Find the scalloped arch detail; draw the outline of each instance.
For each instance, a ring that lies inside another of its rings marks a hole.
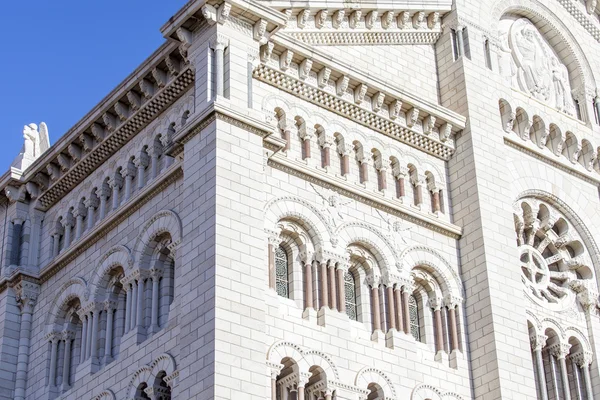
[[[369,384],[374,383],[378,384],[383,390],[386,399],[393,399],[397,398],[396,392],[394,387],[391,381],[387,375],[380,370],[372,367],[364,367],[357,373],[354,384],[360,388],[367,388]]]

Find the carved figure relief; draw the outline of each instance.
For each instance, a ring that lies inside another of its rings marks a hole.
[[[548,43],[533,24],[525,18],[507,19],[501,21],[499,36],[500,40],[500,58],[499,62],[501,73],[512,86],[561,111],[570,115],[575,115],[575,106],[571,94],[568,70]]]

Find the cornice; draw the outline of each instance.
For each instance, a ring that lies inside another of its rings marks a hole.
[[[441,31],[418,31],[398,31],[394,32],[384,31],[371,31],[365,32],[343,31],[286,31],[291,37],[311,45],[431,45],[436,43],[441,35]]]
[[[389,199],[380,194],[374,193],[358,187],[349,183],[343,179],[326,174],[308,167],[303,163],[289,159],[285,156],[277,153],[272,156],[268,161],[268,165],[292,175],[297,176],[308,182],[316,183],[326,188],[335,190],[345,196],[361,202],[367,205],[399,217],[418,225],[458,240],[462,234],[462,228],[453,224],[440,220],[433,216],[416,210],[407,205]]]
[[[557,0],[575,19],[596,41],[600,42],[600,23],[597,19],[599,15],[595,15],[596,19],[589,15],[582,9],[583,5],[579,4],[573,0]]]
[[[122,222],[146,204],[157,195],[163,191],[174,182],[183,177],[183,172],[181,163],[176,163],[167,170],[162,173],[159,177],[141,190],[137,192],[121,207],[114,213],[108,215],[107,218],[97,225],[91,230],[85,232],[83,236],[78,240],[63,253],[53,260],[40,271],[39,276],[31,277],[37,279],[42,283],[47,281],[63,268],[73,261],[90,247],[116,228]],[[0,283],[0,292],[4,290],[9,282],[17,280],[20,275],[25,275],[24,271],[17,269],[10,277],[3,279]]]
[[[356,70],[353,66],[339,60],[327,53],[325,49],[316,48],[295,39],[286,34],[283,30],[270,38],[275,46],[274,51],[282,52],[286,50],[290,50],[298,57],[312,60],[315,68],[318,65],[325,66],[338,73],[339,75],[348,77],[350,80],[349,85],[364,83],[373,91],[380,91],[390,98],[395,98],[401,100],[404,108],[410,107],[418,109],[425,115],[432,115],[436,117],[437,121],[436,125],[440,125],[446,122],[451,124],[453,133],[459,132],[465,128],[467,119],[463,116],[437,104],[423,99],[417,94],[410,93],[391,85],[389,81],[385,81],[366,74]]]
[[[452,0],[421,0],[417,1],[409,0],[333,0],[260,0],[258,1],[280,10],[299,7],[313,9],[333,8],[346,9],[398,9],[414,11],[424,10],[431,11],[450,11],[452,6]]]
[[[194,81],[195,72],[193,67],[185,63],[178,54],[178,49],[156,61],[155,66],[149,65],[145,74],[138,75],[128,88],[120,92],[121,98],[111,103],[105,102],[104,107],[96,109],[95,115],[97,119],[86,119],[87,123],[78,125],[76,130],[51,148],[41,160],[37,160],[33,168],[29,169],[21,180],[21,184],[33,182],[40,191],[36,208],[46,211],[132,138],[175,101],[184,94]],[[88,143],[93,143],[92,148],[87,148],[83,143],[84,139]],[[171,67],[166,67],[165,60]]]
[[[504,138],[504,143],[509,146],[521,152],[548,164],[553,167],[558,169],[571,175],[595,186],[600,186],[600,178],[594,176],[583,172],[574,167],[547,155],[533,146],[528,145],[529,142],[523,142],[522,140],[505,135]]]
[[[311,8],[293,9],[284,10],[289,19],[283,31],[289,36],[306,43],[313,45],[430,45],[436,43],[441,35],[441,19],[445,11],[405,10],[397,7],[389,9],[381,8],[370,10],[361,4],[361,9],[340,9],[330,4],[325,8],[316,10],[313,15]]]
[[[406,112],[407,118],[403,125],[384,115],[372,111],[367,108],[355,104],[329,91],[324,90],[303,80],[276,69],[269,65],[262,63],[254,71],[254,77],[277,88],[350,119],[362,125],[444,160],[449,160],[454,152],[454,141],[446,136],[440,136],[439,131],[426,134],[416,130],[415,112],[419,115],[419,110],[412,108]],[[447,133],[448,125],[444,125],[437,129]],[[414,118],[412,123],[413,128],[408,127],[410,118]]]

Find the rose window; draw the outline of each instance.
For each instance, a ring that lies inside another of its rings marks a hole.
[[[522,201],[519,210],[515,215],[515,224],[519,249],[521,278],[528,296],[538,303],[555,308],[564,308],[571,305],[576,293],[583,288],[592,276],[590,260],[578,234],[558,212],[549,205],[536,201]]]

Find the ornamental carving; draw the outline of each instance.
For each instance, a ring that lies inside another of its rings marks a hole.
[[[572,307],[577,294],[582,291],[589,291],[593,289],[593,275],[590,256],[581,237],[572,225],[559,211],[549,204],[541,201],[530,199],[518,202],[514,217],[516,233],[519,250],[519,262],[522,280],[526,294],[535,302],[547,308],[559,311]]]
[[[568,70],[556,54],[550,45],[533,24],[527,18],[513,19],[508,18],[500,22],[500,58],[499,62],[502,76],[510,82],[512,86],[557,109],[569,115],[575,115],[575,106],[572,96]]]

